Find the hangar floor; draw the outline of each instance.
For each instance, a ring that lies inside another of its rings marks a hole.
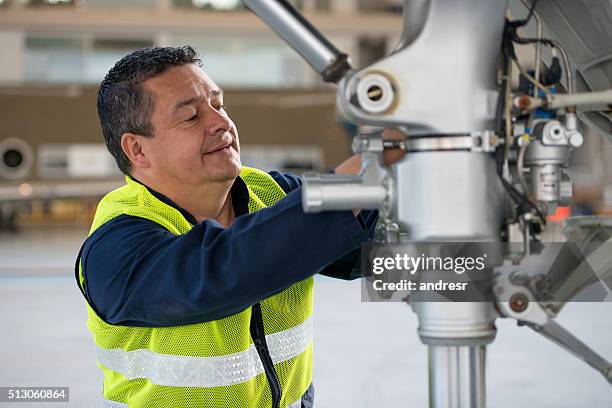
[[[84,229],[56,228],[27,229],[17,234],[0,233],[0,386],[70,386],[70,404],[47,403],[35,405],[24,403],[0,405],[19,408],[42,406],[98,407],[101,381],[95,362],[94,348],[85,325],[85,308],[72,276],[73,259],[85,234]],[[416,335],[417,318],[405,304],[361,303],[359,282],[344,282],[317,276],[316,283],[315,335],[315,378],[317,407],[427,407],[427,381],[426,350]],[[516,327],[513,322],[499,320],[497,340],[488,349],[488,406],[499,408],[520,406],[567,408],[579,406],[592,408],[609,407],[612,403],[612,388],[599,374],[577,359],[528,329]],[[606,357],[612,360],[612,303],[577,303],[568,305],[561,315],[561,323]]]

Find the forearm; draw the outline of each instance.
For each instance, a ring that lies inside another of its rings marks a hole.
[[[271,208],[236,218],[235,224],[226,229],[213,221],[206,221],[197,225],[186,234],[177,236],[167,233],[152,234],[143,231],[140,236],[134,232],[138,245],[110,242],[113,237],[101,238],[83,259],[85,277],[90,299],[102,318],[110,323],[143,326],[171,326],[214,320],[236,313],[310,276],[343,255],[358,247],[367,237],[367,233],[349,212],[328,212],[316,214],[304,214],[301,208],[300,192],[299,188]]]
[[[331,264],[325,267],[320,273],[322,275],[337,279],[348,280],[356,279],[362,277],[361,264],[361,248],[357,248],[348,254],[338,259]],[[374,238],[376,226],[378,219],[378,210],[368,210],[361,212],[358,218],[364,227],[368,232],[368,240],[372,240]]]

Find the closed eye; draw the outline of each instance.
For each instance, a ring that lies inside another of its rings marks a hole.
[[[197,113],[192,116],[186,119],[185,122],[189,122],[192,121],[197,120],[198,116],[198,114]]]

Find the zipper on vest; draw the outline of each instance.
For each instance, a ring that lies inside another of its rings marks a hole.
[[[263,318],[260,303],[256,303],[252,308],[250,327],[251,336],[259,356],[262,362],[267,379],[270,387],[272,399],[272,408],[279,408],[282,394],[282,390],[268,349],[265,337]]]

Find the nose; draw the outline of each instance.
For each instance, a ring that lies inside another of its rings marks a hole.
[[[209,107],[208,110],[207,126],[208,134],[211,135],[223,134],[223,133],[228,131],[233,127],[233,123],[227,114],[212,107]]]

